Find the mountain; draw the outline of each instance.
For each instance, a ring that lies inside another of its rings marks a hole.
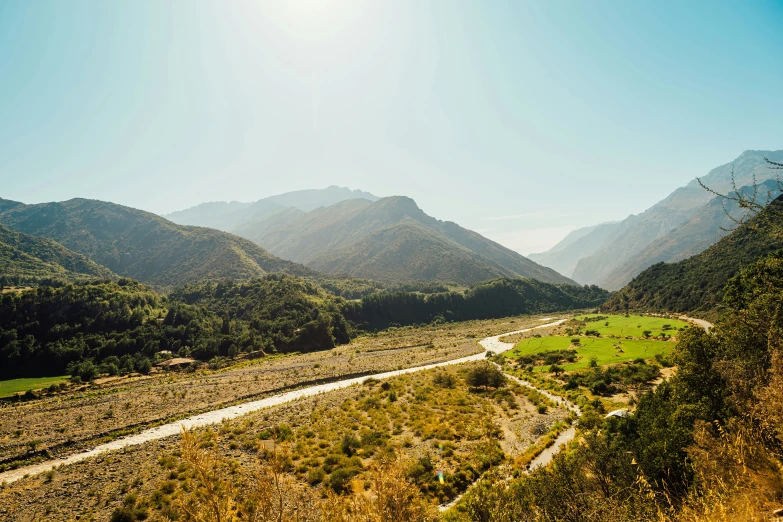
[[[309,189],[290,192],[265,198],[251,203],[231,202],[210,202],[169,214],[164,217],[178,224],[209,227],[229,232],[235,232],[235,228],[269,217],[290,207],[304,212],[308,212],[323,206],[329,206],[342,201],[354,199],[364,199],[375,202],[378,198],[370,193],[359,190],[352,190],[345,187],[330,186],[324,189]]]
[[[577,281],[584,284],[595,284],[611,290],[621,287],[622,278],[612,274],[654,241],[665,236],[688,221],[697,211],[715,197],[700,186],[696,179],[687,185],[676,190],[666,198],[640,214],[630,216],[620,223],[611,235],[603,241],[601,247],[592,254],[579,260],[572,276]],[[764,157],[778,162],[783,161],[783,151],[746,151],[732,162],[714,169],[701,179],[707,186],[721,193],[730,192],[734,187],[732,176],[738,188],[752,184],[754,178],[760,182],[775,178],[776,171],[769,168]],[[590,233],[582,239],[590,239]]]
[[[78,281],[90,279],[108,279],[116,277],[110,270],[93,262],[85,256],[69,250],[53,240],[15,232],[0,224],[0,276],[6,283],[23,284],[49,279],[64,281]]]
[[[579,260],[595,253],[616,230],[620,226],[620,222],[610,222],[579,229],[572,232],[550,250],[543,253],[529,254],[528,258],[544,266],[550,267],[562,274],[571,277]]]
[[[621,288],[648,267],[660,262],[672,263],[686,259],[702,252],[727,235],[726,230],[732,230],[738,227],[737,221],[747,216],[747,211],[740,208],[738,203],[733,201],[725,201],[721,198],[715,198],[701,208],[682,225],[664,236],[652,242],[638,254],[613,271],[606,279],[606,287],[611,288]],[[777,180],[769,180],[759,185],[761,197],[759,201],[764,203],[768,193],[774,198],[781,194]],[[740,191],[745,198],[753,198],[753,187],[743,187]],[[736,196],[733,191],[729,196]]]
[[[723,295],[723,290],[728,280],[752,263],[783,247],[783,234],[771,231],[783,229],[783,195],[774,201],[757,216],[699,254],[675,263],[658,263],[646,269],[621,290],[611,297],[602,308],[607,311],[621,311],[626,309],[683,312],[701,312],[713,310],[720,305]]]
[[[8,210],[0,212],[0,222],[15,231],[51,239],[122,276],[126,276],[161,288],[178,286],[208,278],[228,278],[245,279],[261,276],[268,272],[285,272],[296,275],[307,275],[312,273],[308,268],[275,257],[251,241],[223,232],[206,228],[178,225],[154,214],[112,203],[85,199],[73,199],[68,201],[28,205],[1,205]]]
[[[245,227],[237,231],[278,256],[298,262],[320,271],[375,279],[386,282],[421,281],[439,281],[471,284],[499,277],[527,277],[551,283],[575,283],[551,269],[543,267],[516,253],[478,234],[451,222],[443,222],[425,214],[412,199],[400,195],[372,201],[361,199],[348,200],[299,215],[292,215],[276,226],[269,226],[265,219],[262,228]]]

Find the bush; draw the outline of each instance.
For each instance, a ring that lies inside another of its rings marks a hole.
[[[435,376],[433,380],[433,384],[441,388],[454,388],[455,383],[455,379],[451,374],[444,371],[445,372],[440,372]]]
[[[336,494],[342,494],[350,492],[350,481],[357,473],[356,469],[348,468],[338,468],[333,471],[329,478],[328,485]]]
[[[499,369],[490,363],[483,363],[471,369],[466,377],[466,382],[470,387],[477,388],[498,388],[505,385],[505,377]]]
[[[87,382],[92,380],[98,373],[98,367],[90,360],[85,360],[80,362],[76,362],[69,364],[66,370],[72,377],[79,377],[82,382]]]

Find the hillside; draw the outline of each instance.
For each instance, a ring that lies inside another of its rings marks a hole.
[[[627,261],[606,277],[606,288],[613,289],[621,288],[648,267],[660,262],[672,263],[686,259],[702,252],[727,235],[726,230],[732,230],[738,227],[737,221],[746,216],[746,213],[736,202],[715,198],[701,208],[682,225],[664,236],[652,242],[638,254]],[[768,192],[773,198],[781,194],[776,180],[769,180],[760,185],[760,194],[764,195],[759,199],[763,201]],[[752,187],[745,187],[739,190],[748,198],[752,197]]]
[[[11,284],[27,284],[45,280],[76,281],[88,279],[106,279],[116,277],[110,270],[93,262],[85,256],[69,250],[53,240],[15,232],[0,224],[0,283]]]
[[[203,226],[234,233],[238,233],[236,229],[272,216],[292,207],[303,212],[308,212],[323,206],[329,206],[342,201],[353,199],[365,199],[373,202],[379,198],[369,193],[359,190],[352,190],[345,187],[330,186],[324,189],[308,189],[290,192],[272,196],[253,202],[245,203],[235,201],[231,202],[209,202],[163,216],[176,223],[183,225]]]
[[[349,340],[349,328],[339,308],[340,300],[331,296],[311,282],[287,275],[274,275],[240,283],[227,280],[189,285],[175,292],[167,299],[146,286],[125,278],[113,281],[67,284],[55,288],[44,286],[19,293],[7,293],[0,296],[0,340],[0,377],[60,375],[67,371],[87,376],[98,371],[114,374],[135,371],[149,372],[151,362],[161,350],[202,360],[253,351],[307,351],[327,349]]]
[[[0,222],[16,231],[51,239],[122,276],[126,276],[161,288],[178,286],[208,278],[225,278],[247,279],[260,276],[268,272],[284,272],[300,275],[312,274],[307,268],[275,257],[251,241],[216,230],[178,225],[151,213],[107,202],[83,199],[73,199],[68,201],[30,205],[20,204],[0,213]]]
[[[716,309],[722,301],[724,288],[728,280],[750,264],[783,247],[783,236],[769,234],[770,227],[783,225],[783,197],[779,197],[759,215],[698,255],[675,263],[658,263],[648,268],[607,301],[601,308],[607,311],[622,311],[626,309],[683,312],[702,312]]]
[[[376,294],[346,304],[345,316],[360,327],[373,330],[396,326],[427,323],[434,321],[456,321],[495,318],[519,314],[544,313],[598,306],[607,298],[608,292],[597,287],[580,287],[566,284],[554,285],[530,279],[498,279],[477,284],[463,292],[445,292],[426,295],[416,292],[388,292]]]
[[[346,274],[390,283],[402,281],[452,281],[464,284],[470,284],[510,275],[508,271],[497,265],[488,263],[486,258],[435,234],[413,220],[404,221],[370,234],[343,248],[328,251],[312,260],[308,265],[319,271],[334,274]]]
[[[560,242],[547,252],[531,254],[527,257],[537,263],[551,268],[568,277],[572,277],[575,268],[580,259],[590,256],[600,249],[604,243],[620,226],[620,222],[611,222],[575,230]]]
[[[551,283],[573,283],[573,281],[455,223],[443,222],[425,214],[412,199],[400,196],[379,199],[375,202],[359,199],[345,201],[291,218],[276,226],[265,226],[258,230],[243,228],[242,233],[278,256],[298,262],[328,273],[373,278],[388,282],[419,281],[439,281],[469,284],[498,277],[528,277]]]
[[[677,189],[664,199],[640,214],[630,216],[615,226],[609,235],[605,235],[606,229],[593,231],[579,239],[583,244],[592,246],[593,251],[579,252],[569,249],[548,252],[534,257],[540,261],[546,254],[546,266],[557,267],[567,267],[576,260],[576,266],[570,276],[581,284],[595,284],[605,288],[618,289],[624,284],[622,275],[612,275],[616,271],[621,269],[626,262],[630,262],[654,241],[664,237],[683,225],[714,197],[704,190],[695,179],[685,186]],[[776,178],[776,171],[768,168],[765,156],[774,161],[783,161],[783,150],[777,151],[746,151],[733,161],[715,168],[701,178],[706,185],[722,193],[728,193],[733,189],[732,172],[735,176],[737,188],[750,185],[755,177],[758,182]]]

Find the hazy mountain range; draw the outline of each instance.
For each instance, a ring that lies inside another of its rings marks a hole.
[[[543,267],[519,254],[457,224],[438,220],[424,213],[411,198],[400,196],[378,198],[365,192],[330,186],[321,194],[316,190],[295,192],[263,199],[244,208],[232,203],[209,203],[171,214],[169,218],[207,223],[251,240],[276,256],[303,264],[319,272],[362,277],[387,282],[416,281],[440,281],[471,284],[499,277],[528,277],[551,283],[575,283],[552,269]],[[236,209],[227,220],[224,210],[229,207]],[[239,222],[239,211],[245,221]],[[313,208],[320,202],[329,203]]]
[[[783,248],[783,238],[779,233],[783,224],[783,196],[781,196],[745,225],[738,227],[719,241],[698,254],[674,263],[657,263],[647,268],[622,289],[611,297],[603,306],[604,310],[621,311],[627,309],[682,312],[704,312],[713,311],[721,306],[727,282],[744,268],[778,250]]]
[[[271,197],[252,203],[208,203],[173,214],[174,219],[231,228],[236,234],[213,228],[178,224],[151,213],[108,202],[84,199],[29,205],[0,198],[0,223],[6,227],[0,237],[4,274],[27,280],[49,278],[77,280],[89,277],[129,277],[165,289],[205,280],[222,278],[249,279],[273,272],[315,277],[319,273],[367,278],[386,283],[443,282],[468,285],[501,277],[536,279],[546,283],[576,284],[553,270],[543,267],[504,247],[458,225],[427,216],[409,197],[378,198],[365,192],[336,187],[319,190],[304,190]]]
[[[319,207],[328,206],[349,199],[364,199],[375,202],[378,198],[370,193],[359,190],[353,190],[343,187],[331,186],[324,189],[309,189],[290,192],[265,198],[254,202],[244,203],[235,201],[229,202],[208,202],[183,210],[164,215],[165,218],[178,224],[208,227],[230,232],[236,227],[258,220],[291,207],[303,212],[308,212]]]
[[[724,213],[710,204],[715,197],[700,186],[695,179],[689,184],[674,191],[666,198],[640,214],[630,216],[623,221],[580,229],[547,252],[528,256],[533,260],[553,268],[583,284],[594,284],[612,290],[621,288],[648,266],[661,261],[676,261],[698,253],[721,239],[720,227],[728,224]],[[701,179],[708,186],[723,194],[733,190],[732,173],[738,189],[751,185],[754,179],[759,182],[776,178],[779,172],[769,168],[765,158],[779,162],[783,161],[783,151],[746,151],[735,160],[712,170]]]

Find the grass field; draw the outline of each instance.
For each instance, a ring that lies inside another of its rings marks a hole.
[[[633,360],[638,358],[649,359],[658,354],[669,354],[676,343],[665,341],[643,340],[628,340],[581,337],[581,346],[575,348],[579,357],[576,362],[559,364],[566,370],[574,370],[588,367],[591,356],[595,357],[599,365],[619,363]],[[505,353],[506,357],[513,358],[517,356],[556,350],[565,350],[571,348],[571,337],[552,336],[554,337],[531,338],[521,341],[515,348]],[[541,371],[549,366],[541,366]]]
[[[668,355],[676,343],[653,339],[663,334],[675,336],[678,329],[687,327],[688,323],[677,320],[644,316],[600,315],[592,314],[574,317],[579,323],[569,322],[564,325],[566,332],[580,331],[571,335],[558,335],[543,337],[524,338],[512,349],[505,353],[506,357],[512,358],[545,352],[573,349],[577,352],[577,362],[558,364],[566,370],[575,370],[588,367],[591,358],[595,358],[599,365],[605,365],[626,362],[639,358],[650,359],[659,354]],[[588,330],[598,331],[600,337],[583,335]],[[550,365],[539,365],[537,371],[547,371]],[[572,339],[580,339],[579,345],[572,344]],[[644,338],[644,331],[649,331],[650,339]],[[598,317],[603,317],[597,321],[582,321]]]
[[[604,315],[599,316],[608,318],[600,321],[592,321],[587,323],[586,329],[596,330],[603,336],[615,335],[621,337],[629,336],[638,337],[642,337],[642,332],[648,330],[652,332],[651,336],[655,337],[663,333],[671,336],[677,329],[689,326],[687,322],[673,319],[644,316]],[[599,317],[596,313],[591,315],[577,316],[576,319],[581,320]],[[662,328],[666,325],[670,325],[671,329],[665,330]]]
[[[69,376],[58,376],[56,377],[24,378],[0,381],[0,397],[6,397],[16,393],[48,387],[52,384],[57,384],[68,380]]]

